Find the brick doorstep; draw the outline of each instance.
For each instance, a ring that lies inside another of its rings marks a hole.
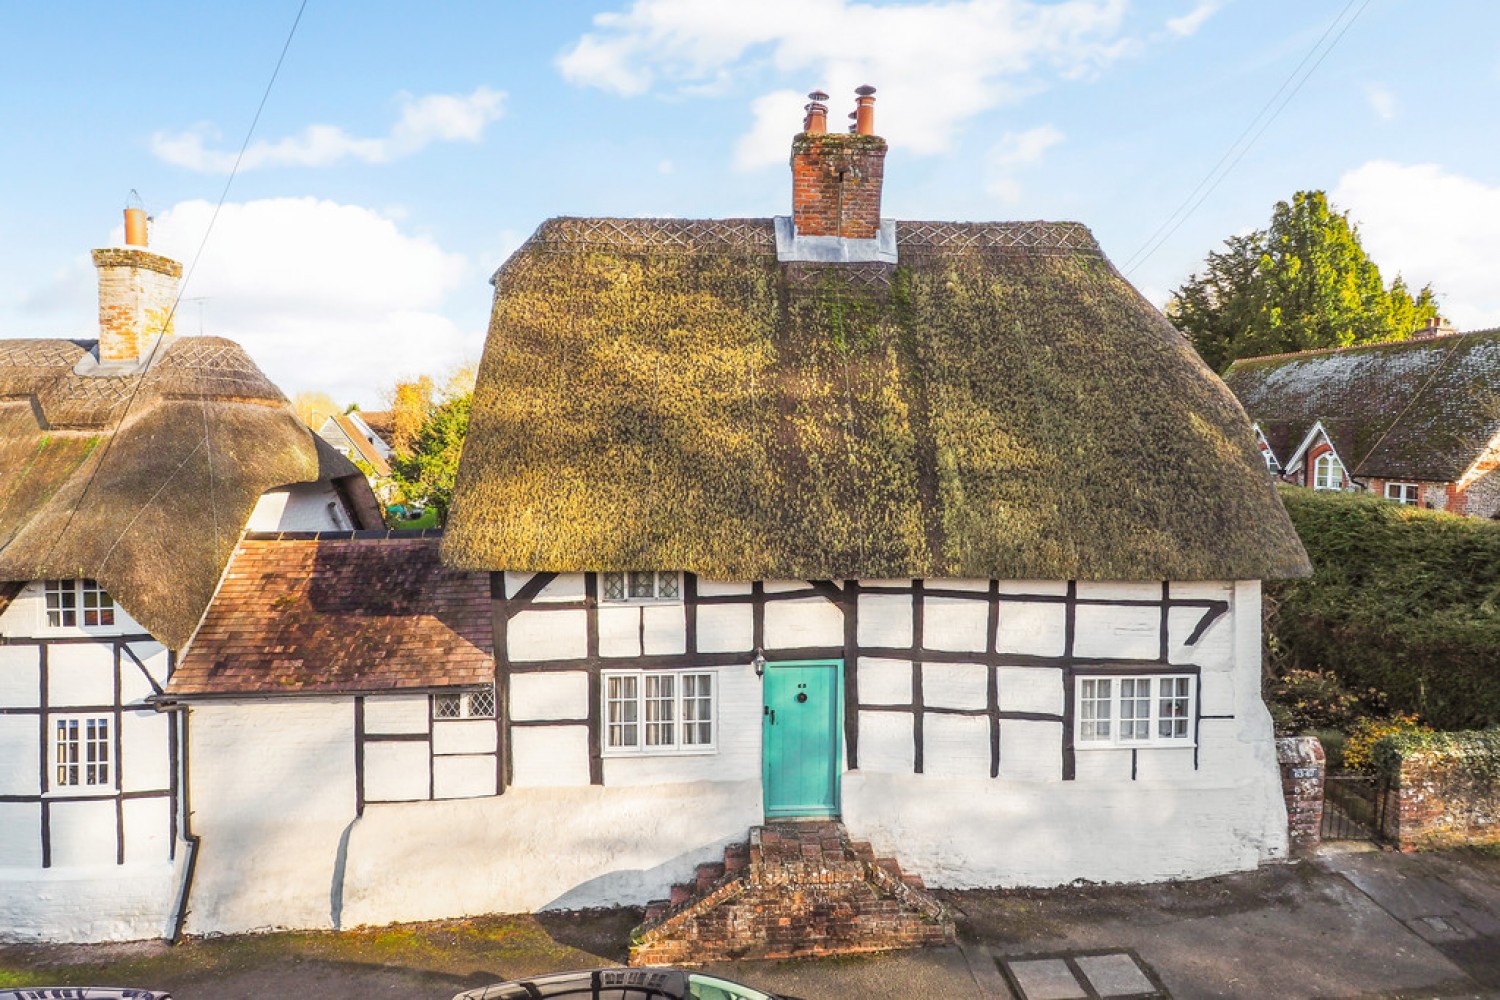
[[[903,873],[895,859],[877,858],[868,843],[850,841],[842,823],[774,823],[751,829],[749,842],[728,847],[724,862],[699,865],[693,882],[673,887],[670,899],[650,904],[644,922],[632,932],[631,965],[680,965],[722,960],[816,957],[955,943],[954,923],[946,906],[926,891],[919,877]]]

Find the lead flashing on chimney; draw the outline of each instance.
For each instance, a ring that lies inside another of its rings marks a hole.
[[[835,236],[813,236],[796,234],[791,216],[774,217],[774,224],[778,262],[868,263],[873,262],[894,264],[898,262],[895,220],[881,219],[875,239],[854,239]]]
[[[133,376],[142,374],[152,367],[176,335],[152,334],[145,343],[140,357],[130,361],[101,361],[98,356],[98,341],[74,341],[88,346],[88,350],[78,361],[72,370],[75,375],[86,378],[115,378]]]

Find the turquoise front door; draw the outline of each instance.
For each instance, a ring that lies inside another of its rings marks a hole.
[[[763,681],[763,776],[766,818],[798,816],[833,816],[838,814],[841,734],[841,665],[839,661],[800,661],[767,664]]]

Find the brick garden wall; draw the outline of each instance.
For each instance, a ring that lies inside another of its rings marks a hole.
[[[1385,818],[1385,836],[1403,850],[1434,849],[1474,844],[1500,842],[1500,740],[1486,739],[1491,733],[1440,734],[1436,745],[1406,749],[1400,758],[1399,787],[1392,791]]]

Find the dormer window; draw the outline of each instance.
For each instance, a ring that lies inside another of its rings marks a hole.
[[[111,595],[92,579],[73,580],[48,580],[44,582],[44,590],[47,626],[51,628],[106,627],[115,625],[115,606]]]
[[[678,572],[631,571],[601,573],[601,598],[606,601],[676,601],[681,599],[681,578]]]
[[[1339,490],[1343,488],[1344,468],[1334,452],[1328,451],[1318,456],[1314,463],[1314,490]]]

